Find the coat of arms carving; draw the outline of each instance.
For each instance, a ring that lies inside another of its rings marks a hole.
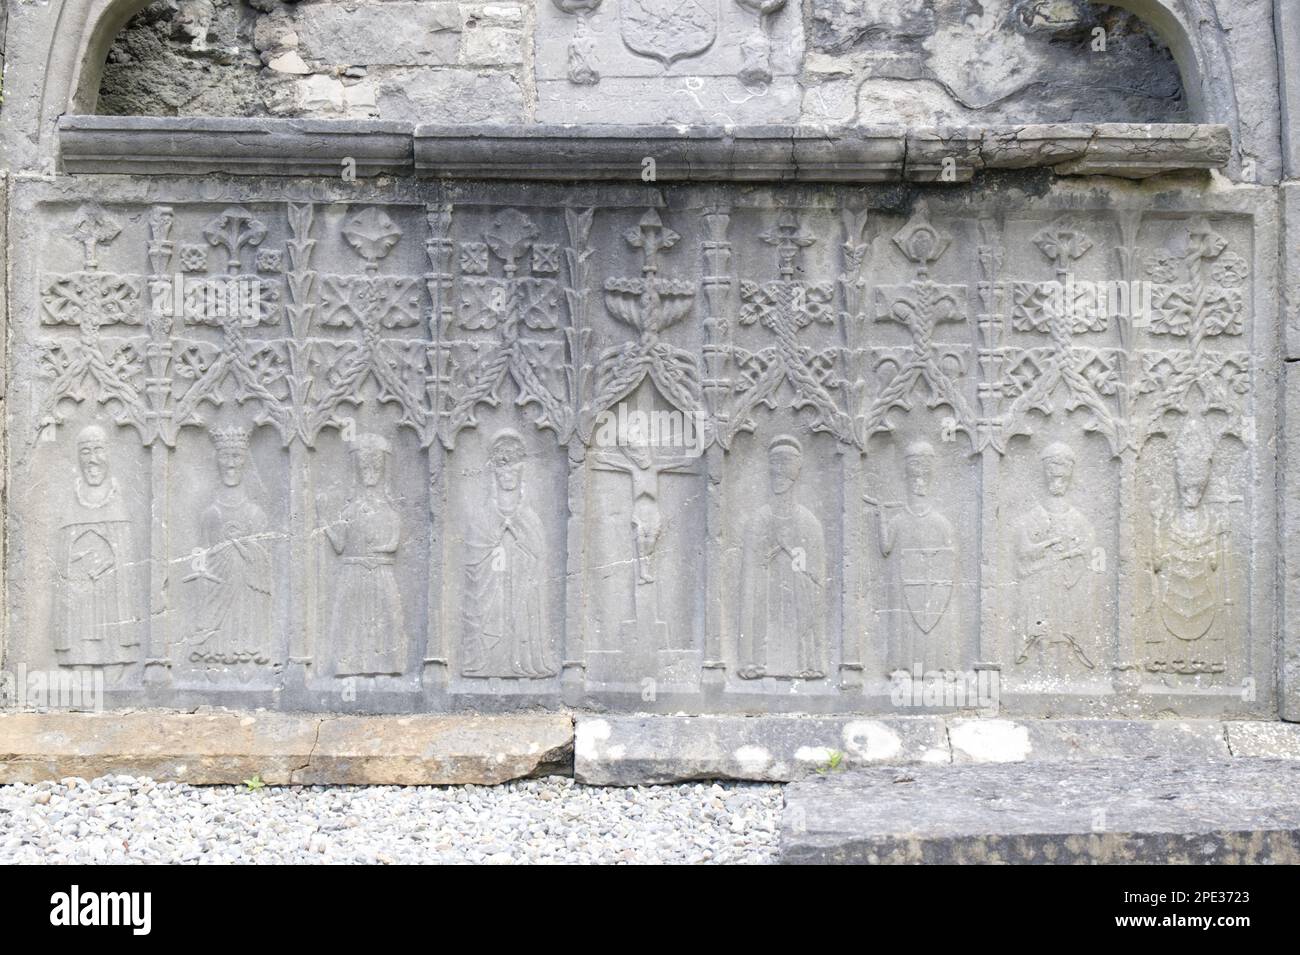
[[[719,0],[620,0],[620,32],[625,45],[636,54],[658,60],[666,69],[678,60],[699,55],[710,49],[715,41],[720,17]]]

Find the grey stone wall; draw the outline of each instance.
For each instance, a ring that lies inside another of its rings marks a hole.
[[[658,40],[653,27],[616,3],[456,2],[449,0],[370,0],[363,2],[247,0],[159,0],[130,21],[111,49],[100,93],[100,112],[115,114],[380,118],[429,122],[675,122],[998,123],[1013,122],[1180,121],[1189,117],[1177,68],[1167,47],[1134,14],[1081,0],[1004,0],[982,4],[883,0],[807,0],[767,5],[774,11],[762,17],[733,0],[689,4],[701,14],[693,32],[688,17]]]

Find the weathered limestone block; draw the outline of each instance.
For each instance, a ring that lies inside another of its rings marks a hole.
[[[172,712],[142,711],[121,713],[0,713],[0,784],[127,774],[198,785],[239,784],[255,777],[270,785],[330,783],[336,785],[491,785],[518,778],[572,772],[572,720],[566,715],[476,716],[330,717],[264,712]]]
[[[62,170],[73,173],[227,172],[239,175],[328,175],[335,172],[361,177],[414,171],[426,178],[654,182],[887,182],[902,179],[920,182],[966,182],[981,170],[1049,167],[1058,175],[1104,171],[1108,175],[1134,179],[1226,166],[1231,147],[1227,126],[1103,124],[1011,127],[905,128],[897,126],[671,126],[490,123],[422,124],[367,120],[332,121],[247,118],[65,116],[59,122]],[[343,84],[313,75],[303,83]]]
[[[545,123],[597,124],[627,122],[650,124],[716,124],[729,125],[797,122],[800,117],[800,88],[792,77],[776,76],[760,97],[750,93],[742,81],[730,76],[702,79],[698,77],[666,75],[662,77],[609,77],[601,80],[598,96],[587,95],[584,87],[576,87],[568,80],[537,79],[536,120]]]
[[[451,69],[432,71],[405,68],[389,71],[376,80],[378,114],[386,119],[410,122],[469,123],[504,122],[519,122],[525,117],[525,95],[517,77],[508,72]]]
[[[1300,575],[1300,477],[1300,370],[1294,360],[1287,360],[1282,369],[1284,396],[1284,430],[1282,436],[1283,454],[1279,457],[1282,542],[1279,558],[1282,562],[1282,588],[1283,614],[1277,649],[1281,687],[1280,711],[1283,718],[1300,721]],[[1292,211],[1296,197],[1288,196],[1288,216]],[[1288,307],[1288,322],[1294,321],[1295,311]],[[1292,328],[1287,327],[1288,341],[1294,341]]]
[[[591,47],[589,66],[600,74],[598,79],[639,77],[652,80],[666,74],[679,77],[738,77],[754,85],[797,73],[803,48],[803,29],[798,2],[741,3],[734,0],[692,0],[684,5],[661,0],[553,0],[537,4],[537,79],[572,81],[575,36],[579,54]],[[766,67],[767,79],[745,72]],[[767,54],[761,63],[754,60],[761,51]]]
[[[1150,25],[1124,9],[1072,0],[1047,4],[1023,0],[988,0],[976,6],[956,0],[812,0],[807,4],[812,28],[805,70],[811,86],[828,77],[836,95],[847,94],[850,120],[895,122],[998,123],[1009,122],[1186,119],[1189,112],[1177,66],[1166,44]],[[816,110],[823,93],[806,104]],[[842,73],[853,78],[841,83],[833,78]]]
[[[1172,161],[1184,169],[1208,169],[1226,166],[1233,146],[1226,126],[1106,123],[1102,124],[1045,124],[1022,126],[911,128],[907,133],[906,179],[921,182],[968,182],[977,170],[1050,166],[1058,175],[1106,175],[1140,180],[1169,171]]]
[[[594,785],[645,785],[709,778],[786,782],[817,772],[835,772],[876,763],[900,764],[950,762],[943,719],[936,717],[901,717],[882,720],[846,718],[701,716],[697,717],[579,716],[575,722],[575,779]]]
[[[309,759],[293,772],[293,782],[368,785],[492,785],[518,778],[572,773],[573,725],[568,715],[520,715],[516,716],[382,717],[343,717],[324,719]]]
[[[1272,471],[1277,379],[1277,209],[1266,188],[1205,189],[1202,179],[1057,181],[1011,174],[977,197],[952,186],[589,183],[321,178],[64,176],[12,184],[8,562],[9,668],[93,685],[109,706],[212,704],[327,713],[428,712],[568,706],[630,713],[965,714],[1266,719],[1276,715],[1276,498]],[[435,136],[419,137],[416,164],[439,162]],[[1041,747],[1098,745],[1081,733]]]
[[[800,72],[803,49],[803,26],[799,4],[778,0],[690,0],[686,3],[655,0],[556,0],[537,4],[536,53],[537,118],[543,122],[607,123],[612,122],[777,123],[795,121],[799,114],[799,87],[794,78]]]
[[[1229,721],[1224,724],[1228,743],[1234,757],[1255,757],[1300,760],[1300,726],[1293,723],[1253,721]]]
[[[1029,863],[1044,864],[1295,864],[1300,858],[1300,762],[1273,760],[1208,761],[1181,759],[1146,759],[983,766],[883,767],[813,778],[788,786],[782,820],[781,861],[786,863],[949,864]]]
[[[461,4],[462,15],[465,19],[465,28],[462,34],[459,62],[463,66],[501,67],[523,65],[527,35],[525,9],[521,4],[496,2],[480,4]]]
[[[457,62],[463,22],[459,3],[439,0],[384,0],[384,2],[341,3],[318,3],[295,5],[291,22],[299,40],[298,49],[303,57],[332,65],[451,65]]]
[[[0,783],[27,783],[70,777],[91,778],[120,773],[148,776],[157,780],[207,784],[235,784],[257,776],[270,785],[289,785],[295,772],[306,766],[317,739],[321,718],[307,715],[223,712],[182,714],[142,711],[131,713],[0,713]]]
[[[1300,10],[1294,4],[1274,4],[1274,23],[1279,86],[1278,94],[1283,160],[1283,179],[1294,179],[1300,169]]]
[[[213,117],[169,118],[164,124],[151,117],[67,116],[63,122],[63,168],[70,173],[93,172],[150,173],[162,170],[202,176],[220,171],[259,176],[285,174],[336,176],[348,168],[359,177],[409,172],[413,164],[412,129],[409,123],[353,120],[345,122]]]
[[[1000,763],[1030,761],[1077,761],[1113,757],[1137,758],[1180,757],[1188,759],[1223,759],[1233,755],[1225,736],[1225,723],[1215,720],[1037,720],[1020,722],[1000,719],[955,719],[948,724],[953,763]]]

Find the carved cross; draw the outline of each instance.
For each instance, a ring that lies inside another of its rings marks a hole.
[[[642,274],[652,275],[658,272],[658,252],[672,248],[680,240],[680,235],[664,225],[658,213],[654,208],[649,208],[636,227],[625,231],[624,235],[627,241],[634,247],[642,250],[643,256]]]
[[[643,429],[653,413],[653,398],[647,389],[638,394],[635,412],[638,416],[629,435],[620,435],[620,445],[614,450],[593,451],[589,456],[594,470],[626,474],[631,482],[633,538],[636,572],[634,591],[634,618],[623,622],[624,636],[634,635],[639,646],[653,640],[656,647],[667,646],[667,623],[658,618],[658,589],[655,565],[659,540],[662,530],[662,517],[659,507],[660,479],[663,474],[698,475],[693,466],[698,459],[698,454],[665,453]]]
[[[796,258],[800,249],[810,246],[816,241],[814,237],[802,231],[794,211],[785,210],[772,228],[759,235],[765,242],[778,248],[779,274],[787,281],[793,279]]]
[[[831,283],[807,283],[794,280],[799,252],[815,242],[815,238],[803,231],[794,212],[786,209],[773,227],[759,236],[768,244],[776,247],[780,280],[762,283],[745,279],[740,286],[742,306],[739,322],[743,327],[757,323],[776,337],[776,345],[742,358],[753,369],[742,382],[727,416],[727,426],[719,437],[725,448],[738,431],[753,428],[751,414],[759,404],[771,405],[782,383],[788,381],[795,392],[791,405],[795,410],[810,408],[814,411],[813,430],[830,432],[850,444],[854,441],[852,422],[835,400],[832,352],[815,352],[799,343],[798,332],[813,323],[834,325],[836,314],[832,304],[833,290]]]

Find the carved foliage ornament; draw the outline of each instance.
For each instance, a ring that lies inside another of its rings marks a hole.
[[[1103,434],[1116,455],[1163,431],[1165,416],[1219,410],[1242,432],[1252,373],[1248,350],[1223,345],[1246,332],[1248,263],[1208,221],[1194,218],[1164,250],[1139,249],[1140,214],[1120,214],[1120,243],[1105,248],[1071,214],[1045,224],[1031,240],[1048,275],[1004,281],[997,272],[1004,257],[992,225],[981,224],[983,281],[972,287],[938,283],[932,277],[951,241],[921,203],[890,244],[914,275],[904,284],[870,284],[868,215],[842,210],[841,273],[820,280],[811,264],[818,236],[792,208],[765,217],[750,239],[771,252],[769,269],[732,277],[731,210],[711,207],[702,212],[696,264],[680,253],[685,240],[656,208],[620,225],[623,247],[641,268],[597,273],[592,209],[566,208],[549,221],[542,214],[509,207],[484,210],[454,237],[451,207],[430,207],[425,244],[431,270],[422,276],[396,273],[391,253],[404,238],[393,207],[365,206],[345,215],[340,232],[359,269],[319,275],[312,266],[316,221],[311,203],[289,203],[278,226],[269,213],[232,205],[194,221],[166,205],[150,209],[143,243],[133,254],[123,246],[120,216],[95,205],[79,208],[65,234],[79,253],[80,269],[40,275],[39,321],[51,336],[42,343],[38,428],[62,422],[61,401],[94,401],[149,443],[174,444],[179,428],[204,424],[205,410],[231,400],[248,404],[256,423],[274,426],[284,442],[312,442],[364,401],[368,381],[422,441],[453,447],[459,431],[476,425],[478,409],[512,400],[561,441],[591,442],[596,420],[648,380],[669,405],[704,424],[704,440],[730,447],[736,433],[756,429],[761,409],[790,408],[808,429],[861,449],[875,433],[893,432],[918,399],[945,412],[976,448],[1003,453],[1012,435],[1029,433],[1043,415],[1080,413],[1082,429]],[[1069,292],[1075,270],[1097,271],[1099,255],[1116,255],[1124,279],[1153,278],[1146,324],[1140,309]],[[212,293],[257,288],[254,313],[209,307]],[[189,247],[222,252],[217,274],[185,272]],[[884,345],[870,340],[871,319],[905,329],[908,343]],[[982,342],[975,364],[970,335],[955,328],[970,323]],[[707,314],[683,334],[699,298]],[[147,275],[109,268],[134,260]],[[702,333],[702,352],[680,344]],[[283,240],[263,247],[274,230]]]

